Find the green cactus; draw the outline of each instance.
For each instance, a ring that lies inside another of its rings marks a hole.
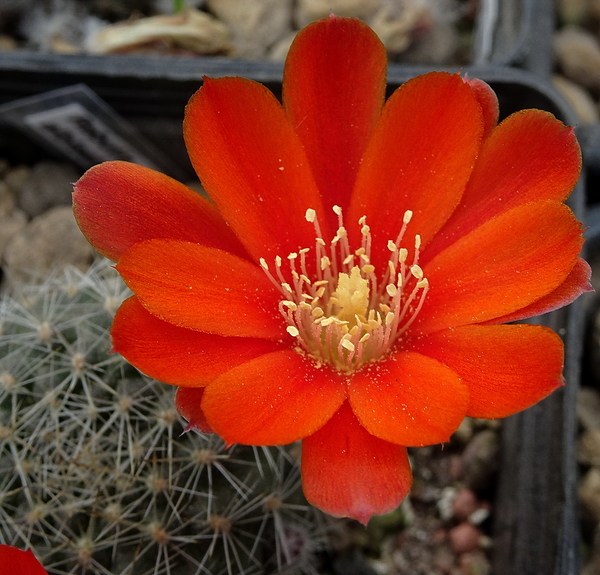
[[[186,425],[173,408],[173,388],[141,375],[117,354],[111,354],[109,330],[113,314],[128,292],[109,262],[100,259],[85,273],[72,268],[18,288],[18,295],[0,297],[0,542],[34,550],[50,574],[146,575],[316,573],[316,553],[325,546],[327,525],[324,516],[304,502],[301,492],[294,448],[226,447],[218,437],[192,432],[181,434]]]

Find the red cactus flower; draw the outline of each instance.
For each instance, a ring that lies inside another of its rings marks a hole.
[[[386,56],[381,43],[366,25],[356,20],[333,17],[312,24],[298,34],[285,65],[282,106],[263,85],[241,78],[207,79],[186,108],[184,133],[191,160],[212,202],[160,173],[117,161],[91,168],[76,185],[73,208],[83,232],[100,252],[118,262],[117,269],[134,293],[117,312],[112,332],[114,348],[146,374],[179,387],[176,405],[192,426],[216,432],[229,443],[268,445],[302,440],[303,489],[308,500],[333,515],[352,516],[363,522],[398,505],[409,490],[412,478],[405,447],[446,442],[464,417],[499,418],[527,408],[562,384],[563,343],[553,331],[537,325],[499,325],[564,306],[589,288],[589,267],[578,256],[582,243],[582,227],[563,202],[580,175],[580,153],[572,130],[546,112],[526,109],[497,124],[497,98],[485,83],[445,73],[431,73],[409,80],[384,103]]]
[[[35,557],[31,550],[23,551],[12,546],[0,544],[0,575],[47,575],[47,573]]]

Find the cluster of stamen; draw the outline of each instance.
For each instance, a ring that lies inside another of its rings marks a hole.
[[[341,208],[334,205],[333,210],[338,218],[338,230],[328,246],[323,238],[315,210],[307,209],[306,220],[314,225],[316,237],[316,272],[311,280],[306,260],[311,248],[305,248],[287,256],[291,280],[286,279],[282,270],[283,258],[275,257],[275,274],[272,274],[266,261],[260,260],[261,267],[283,296],[279,309],[286,321],[288,333],[297,339],[297,350],[314,358],[319,363],[328,363],[339,371],[347,373],[355,371],[368,363],[382,359],[414,321],[423,305],[429,286],[418,263],[421,241],[420,235],[414,235],[414,255],[409,263],[409,251],[401,245],[413,213],[409,209],[404,213],[403,224],[396,240],[388,240],[387,247],[390,253],[386,268],[379,277],[371,260],[372,237],[364,215],[358,222],[361,233],[361,246],[352,252],[343,221]]]

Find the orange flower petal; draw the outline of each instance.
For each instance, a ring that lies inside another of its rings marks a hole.
[[[393,355],[387,360],[357,372],[350,383],[348,393],[351,406],[359,420],[368,432],[386,441],[408,446],[419,446],[446,442],[465,416],[469,400],[468,388],[460,379],[456,373],[438,361],[417,353],[401,352]]]
[[[302,247],[314,246],[314,229],[305,219],[306,210],[313,207],[322,217],[321,200],[302,145],[283,109],[272,93],[265,87],[255,82],[241,78],[206,79],[203,86],[191,99],[187,106],[184,124],[184,134],[190,158],[206,190],[234,231],[257,262],[260,257],[271,258],[277,255],[284,257]]]
[[[224,337],[183,328],[164,321],[149,313],[134,295],[123,303],[115,316],[111,332],[114,351],[120,353],[132,364],[145,374],[165,383],[181,386],[204,386],[235,366],[263,354],[280,349],[282,345],[265,339]]]
[[[483,127],[481,109],[469,85],[459,76],[441,72],[433,72],[410,80],[400,87],[387,102],[363,158],[351,203],[348,221],[355,222],[365,214],[373,239],[372,261],[376,264],[385,264],[388,258],[387,241],[396,239],[401,227],[405,210],[413,210],[413,217],[409,229],[410,238],[420,233],[423,245],[427,244],[457,206],[471,173],[480,145]],[[358,226],[349,226],[348,231],[360,246]]]
[[[567,206],[559,202],[541,201],[517,207],[490,220],[468,234],[440,254],[423,267],[430,286],[424,305],[412,329],[422,334],[430,333],[444,328],[483,322],[523,308],[551,292],[564,281],[576,262],[582,244],[581,226]]]
[[[0,563],[1,567],[0,571],[8,575],[47,575],[46,571],[35,557],[31,550],[24,551],[8,545],[0,545]]]
[[[224,251],[187,242],[157,239],[139,243],[123,254],[116,268],[147,310],[158,318],[181,327],[226,336],[253,337],[279,340],[287,336],[285,332],[285,323],[278,312],[278,303],[281,297],[260,268],[252,263]]]
[[[355,518],[365,525],[373,515],[386,513],[395,509],[409,492],[412,480],[412,475],[405,447],[389,443],[369,434],[356,418],[348,404],[344,403],[337,413],[317,432],[303,440],[301,465],[303,490],[307,501],[334,516]]]
[[[499,103],[496,94],[488,84],[480,79],[475,78],[467,80],[468,85],[470,86],[477,101],[481,107],[484,127],[483,136],[485,139],[497,125],[499,117]]]
[[[332,16],[309,25],[297,35],[288,55],[284,72],[283,91],[284,107],[304,146],[318,187],[329,206],[338,205],[346,209],[353,188],[360,161],[372,131],[381,111],[384,99],[387,60],[385,48],[374,32],[360,20]]]
[[[283,350],[258,357],[234,368],[206,387],[202,407],[211,426],[227,443],[237,443],[253,445],[273,445],[290,443],[313,433],[327,422],[345,400],[345,378],[325,368],[315,369],[314,363],[291,350]]]
[[[165,175],[145,167],[120,161],[102,163],[89,169],[75,185],[73,199],[74,214],[85,236],[100,253],[115,261],[135,243],[152,238],[167,238],[190,241],[225,250],[247,258],[246,252],[212,204],[208,200],[189,188]]]
[[[590,282],[591,278],[591,269],[588,263],[581,258],[578,258],[573,268],[564,281],[555,289],[550,293],[529,305],[512,313],[494,319],[483,323],[488,324],[498,324],[511,322],[541,315],[560,308],[572,302],[583,293],[594,291]]]
[[[176,392],[175,397],[175,405],[178,413],[188,421],[188,425],[185,430],[185,432],[196,429],[203,433],[214,433],[214,431],[208,422],[204,413],[201,407],[201,403],[204,393],[204,388],[192,387],[179,387]]]
[[[544,398],[563,383],[562,373],[563,361],[563,345],[559,336],[547,327],[536,325],[499,325],[495,326],[467,326],[444,330],[409,343],[410,349],[436,359],[448,366],[460,376],[469,389],[470,400],[467,415],[479,418],[496,418],[505,417],[527,408]]]
[[[424,261],[431,258],[452,243],[494,216],[529,202],[547,199],[562,201],[567,197],[577,181],[581,167],[581,153],[572,128],[566,126],[549,113],[538,110],[524,110],[511,115],[498,126],[484,143],[471,177],[459,206],[424,254]]]

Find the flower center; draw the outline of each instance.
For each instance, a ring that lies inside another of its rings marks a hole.
[[[390,253],[385,269],[378,274],[370,259],[372,239],[365,215],[358,220],[362,238],[360,248],[351,251],[340,207],[334,205],[333,210],[338,217],[338,230],[329,245],[323,240],[315,210],[307,209],[306,220],[314,225],[316,237],[315,254],[316,269],[312,278],[308,271],[309,247],[287,256],[292,281],[287,281],[282,270],[283,260],[278,255],[275,259],[275,275],[271,274],[268,263],[261,258],[261,267],[283,296],[278,309],[286,321],[288,333],[297,339],[296,351],[314,358],[319,364],[327,363],[340,372],[351,373],[370,363],[383,358],[413,322],[423,305],[429,286],[418,263],[421,238],[415,234],[412,262],[408,262],[409,251],[401,245],[413,213],[409,209],[404,213],[403,224],[396,240],[389,240],[386,245]]]

